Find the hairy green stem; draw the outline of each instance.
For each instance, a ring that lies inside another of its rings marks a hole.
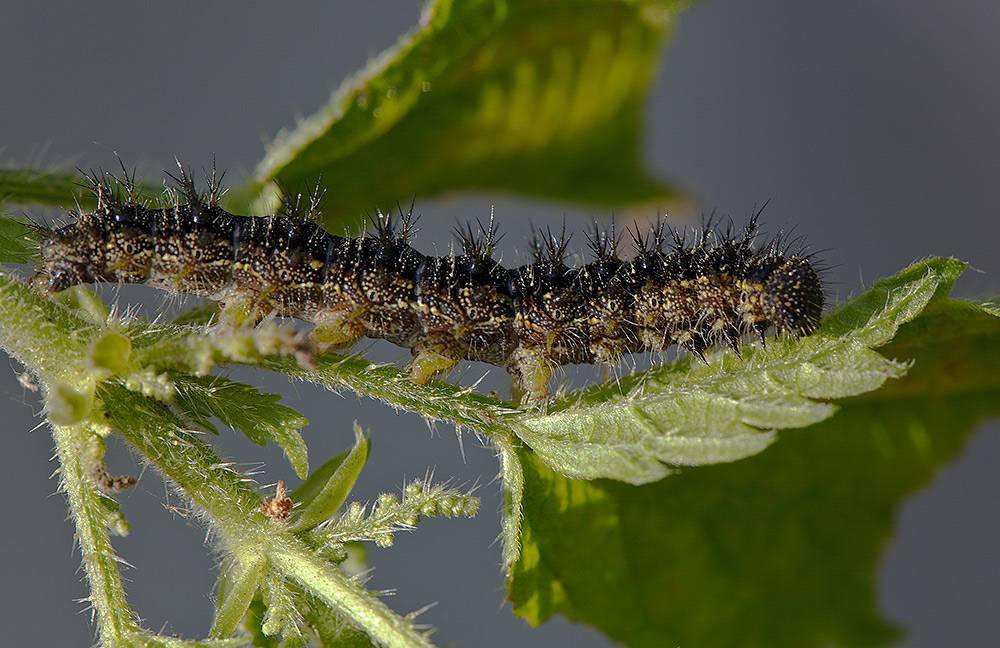
[[[290,533],[283,523],[269,519],[258,510],[260,499],[244,482],[243,477],[218,458],[209,446],[192,434],[175,426],[168,410],[159,403],[116,386],[108,386],[101,391],[109,418],[125,438],[205,512],[221,533],[224,544],[239,561],[247,562],[258,556],[265,556],[279,573],[303,586],[361,628],[378,642],[388,646],[427,646],[431,645],[409,622],[397,615],[335,566],[323,560],[304,542]]]
[[[282,546],[270,554],[276,568],[286,576],[311,592],[333,608],[365,630],[376,640],[389,646],[409,646],[430,648],[433,644],[414,629],[409,621],[399,616],[365,590],[354,580],[345,575],[340,569],[303,548]]]
[[[59,462],[62,487],[66,494],[90,589],[89,600],[95,611],[99,635],[103,645],[119,645],[140,629],[127,603],[117,560],[108,534],[106,511],[100,502],[101,494],[88,477],[84,460],[90,455],[83,447],[88,431],[84,424],[69,426],[53,426],[53,437]],[[5,274],[0,274],[0,345],[41,379],[43,391],[47,395],[55,384],[64,383],[74,387],[82,386],[91,380],[84,366],[87,345],[96,330],[62,308],[35,295],[25,285]]]
[[[391,366],[373,364],[361,357],[326,354],[317,359],[315,367],[310,368],[302,367],[289,358],[270,359],[259,365],[295,378],[318,384],[332,390],[348,389],[386,403],[394,407],[417,413],[432,419],[451,422],[459,427],[467,427],[486,434],[502,434],[508,432],[511,419],[522,411],[509,403],[478,393],[474,390],[435,381],[424,385],[415,384],[405,372]]]
[[[266,356],[248,361],[226,357],[224,352],[216,353],[215,360],[221,363],[233,363],[271,370],[333,390],[347,389],[383,402],[393,407],[417,413],[430,419],[445,421],[486,434],[507,434],[515,417],[525,413],[522,409],[496,398],[481,394],[472,389],[435,381],[424,385],[415,384],[404,371],[392,366],[374,364],[358,356],[345,356],[329,353],[317,357],[313,367],[305,367],[293,357]],[[201,334],[191,328],[172,325],[159,325],[143,338],[136,340],[136,359],[139,364],[164,369],[203,370],[205,365],[205,349],[213,345],[212,334]]]
[[[387,646],[430,646],[425,637],[337,568],[321,560],[309,546],[259,511],[260,497],[244,483],[244,477],[220,459],[207,444],[178,426],[173,414],[163,404],[112,383],[101,387],[99,394],[109,419],[124,438],[200,507],[220,531],[225,545],[243,564],[250,564],[255,557],[267,556],[280,573],[302,585],[366,631],[375,640]],[[73,315],[70,311],[36,295],[16,279],[0,273],[0,345],[41,379],[45,390],[60,382],[76,387],[92,384],[93,375],[87,366],[88,350],[98,328]],[[63,478],[80,542],[102,639],[108,645],[128,643],[143,635],[125,601],[124,589],[99,507],[96,488],[87,479],[74,427],[57,427],[55,435]]]
[[[60,464],[61,485],[66,494],[82,556],[84,569],[90,588],[89,601],[96,613],[98,632],[103,646],[121,646],[130,635],[140,630],[134,614],[127,603],[117,559],[108,534],[106,518],[100,500],[102,496],[89,478],[81,457],[87,456],[82,447],[88,431],[84,426],[53,426],[53,435]]]

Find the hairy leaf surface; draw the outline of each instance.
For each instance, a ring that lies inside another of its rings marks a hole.
[[[883,548],[891,535],[896,509],[905,496],[923,485],[960,450],[977,422],[1000,413],[1000,318],[978,305],[941,299],[903,328],[884,354],[915,359],[910,375],[875,392],[846,400],[838,414],[818,425],[786,435],[769,451],[740,462],[685,471],[654,484],[632,487],[611,480],[577,481],[556,474],[528,450],[521,450],[525,476],[522,557],[515,568],[509,592],[517,613],[536,625],[557,613],[594,626],[625,646],[693,646],[804,647],[885,645],[898,634],[877,612],[875,573]],[[835,321],[861,320],[862,308],[842,310]]]
[[[708,366],[690,359],[594,387],[561,399],[547,413],[525,416],[516,429],[520,437],[553,469],[572,478],[613,478],[637,484],[658,480],[670,471],[669,466],[690,466],[732,461],[756,454],[772,443],[777,429],[805,427],[830,417],[836,409],[829,401],[878,389],[887,379],[905,375],[907,364],[872,350],[892,339],[898,327],[917,316],[935,294],[945,294],[965,266],[957,260],[931,259],[913,265],[827,316],[817,334],[800,339],[782,338],[767,341],[767,347],[743,346],[742,359],[729,351],[710,354]]]
[[[210,420],[213,416],[228,426],[243,433],[251,440],[260,445],[264,445],[269,441],[276,443],[284,452],[297,475],[304,479],[308,473],[308,458],[306,445],[298,430],[308,425],[308,420],[296,411],[280,403],[280,395],[262,393],[253,387],[216,376],[199,376],[184,375],[175,377],[177,392],[176,405],[183,415],[194,422],[210,430],[216,431]]]

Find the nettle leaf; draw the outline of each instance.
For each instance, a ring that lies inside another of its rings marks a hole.
[[[253,387],[216,376],[204,376],[178,375],[173,377],[176,388],[175,406],[184,417],[209,430],[216,431],[210,419],[214,417],[226,425],[243,433],[251,440],[260,445],[264,445],[269,441],[276,443],[284,452],[297,475],[304,479],[308,473],[307,447],[298,430],[306,426],[309,421],[296,411],[280,403],[280,395],[263,393]]]
[[[372,62],[367,70],[344,83],[326,107],[278,139],[257,170],[260,183],[276,180],[284,187],[303,189],[319,179],[328,190],[323,206],[327,225],[357,222],[375,206],[385,209],[452,190],[501,190],[610,207],[651,200],[661,207],[678,198],[678,192],[651,178],[641,165],[641,112],[664,38],[687,0],[628,2],[624,0],[506,0],[437,0],[428,6],[419,28]]]
[[[874,646],[888,643],[900,633],[879,615],[875,585],[876,571],[900,503],[958,453],[978,422],[1000,413],[1000,319],[994,311],[973,304],[940,299],[903,327],[891,345],[882,349],[887,356],[914,358],[912,372],[878,391],[846,400],[837,415],[806,430],[786,435],[769,451],[741,462],[689,470],[654,484],[634,487],[610,480],[574,481],[557,474],[529,450],[520,450],[525,476],[522,557],[516,565],[509,591],[516,613],[537,625],[557,613],[593,626],[627,646],[779,647]],[[862,309],[851,308],[836,315],[844,324],[862,319]]]
[[[62,206],[73,206],[75,200],[80,200],[81,206],[90,207],[97,203],[91,194],[82,190],[80,175],[76,172],[27,168],[0,168],[0,200],[16,204],[32,204]]]
[[[68,208],[78,206],[87,209],[96,207],[96,199],[93,193],[85,188],[79,171],[70,170],[26,168],[0,168],[0,202],[27,205],[44,205],[59,206]],[[163,186],[140,181],[136,183],[137,195],[144,198],[157,199],[163,196]]]
[[[301,505],[294,520],[289,527],[294,533],[309,530],[330,519],[340,508],[353,488],[358,477],[368,458],[370,443],[356,422],[354,428],[356,440],[354,447],[346,453],[340,454],[332,458],[308,477],[292,495],[292,499]]]
[[[689,359],[576,393],[557,401],[548,413],[524,416],[514,430],[551,468],[571,478],[613,478],[635,484],[654,482],[670,472],[669,466],[690,466],[732,461],[759,453],[775,440],[775,430],[808,426],[830,417],[836,409],[829,401],[878,389],[887,379],[905,375],[907,363],[891,359],[871,349],[889,342],[900,325],[916,317],[936,294],[945,294],[965,266],[955,259],[932,259],[914,264],[894,277],[878,282],[871,290],[827,316],[817,334],[800,339],[782,338],[768,341],[767,347],[745,346],[741,358],[728,351],[715,351],[708,366]]]
[[[27,263],[32,259],[37,249],[37,243],[32,229],[24,222],[0,213],[0,263]]]

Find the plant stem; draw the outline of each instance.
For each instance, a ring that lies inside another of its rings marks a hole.
[[[284,524],[270,519],[259,512],[260,497],[244,483],[243,477],[218,458],[209,446],[192,434],[176,427],[168,410],[160,403],[128,391],[119,386],[107,386],[101,391],[109,418],[124,437],[167,477],[208,514],[220,532],[225,545],[239,561],[250,561],[254,557],[265,556],[277,571],[313,593],[365,631],[376,641],[388,646],[427,647],[432,645],[406,620],[399,616],[333,565],[323,560],[307,545],[288,531]]]
[[[82,425],[70,426],[53,426],[52,431],[60,466],[61,483],[66,495],[81,551],[84,568],[90,587],[90,602],[96,612],[98,631],[103,645],[120,645],[140,629],[127,603],[118,564],[107,530],[106,513],[100,501],[102,496],[87,476],[84,458],[90,455],[82,448],[88,429]],[[47,394],[53,384],[60,381],[77,387],[90,380],[84,365],[87,345],[95,329],[62,308],[34,294],[23,284],[8,275],[0,273],[0,345],[41,379],[43,391]]]
[[[129,391],[117,384],[107,384],[99,390],[109,418],[125,439],[208,514],[236,559],[248,565],[254,557],[268,556],[281,573],[308,589],[384,645],[404,647],[426,647],[432,645],[408,623],[332,565],[324,562],[306,544],[287,531],[282,524],[259,513],[260,497],[244,483],[244,477],[226,464],[202,440],[178,427],[172,413],[161,403]],[[94,380],[86,366],[88,347],[97,329],[68,310],[38,296],[17,280],[0,272],[0,345],[41,379],[46,392],[59,381],[78,387]],[[102,641],[107,645],[124,644],[142,633],[125,601],[124,589],[99,505],[99,494],[88,480],[78,447],[81,427],[57,427],[54,434],[64,482],[81,546]]]
[[[82,555],[84,568],[90,588],[89,601],[96,612],[98,629],[102,645],[109,646],[122,645],[128,636],[140,631],[135,616],[127,604],[123,583],[118,567],[118,561],[111,544],[100,500],[101,495],[88,477],[81,460],[86,454],[82,449],[82,436],[89,433],[84,426],[53,426],[53,435],[59,460],[62,487],[66,494]]]
[[[295,548],[283,546],[270,554],[276,568],[286,576],[313,593],[326,603],[365,630],[376,640],[389,646],[408,646],[429,648],[433,645],[422,635],[415,630],[409,621],[399,616],[365,590],[355,581],[347,576],[335,566],[321,559],[300,544]]]
[[[467,427],[485,434],[503,434],[508,432],[510,423],[515,415],[522,413],[518,408],[501,400],[477,393],[473,390],[439,382],[419,385],[410,380],[407,374],[392,366],[373,364],[360,357],[325,354],[317,359],[315,368],[303,368],[290,358],[266,359],[260,366],[303,380],[315,383],[332,390],[348,389],[381,401],[397,408],[417,413],[432,419],[451,422],[458,427]]]

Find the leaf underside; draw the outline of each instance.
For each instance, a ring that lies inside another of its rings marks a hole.
[[[523,416],[515,429],[521,438],[551,469],[573,478],[612,478],[636,484],[657,481],[675,466],[692,466],[732,461],[758,453],[775,441],[775,430],[810,426],[831,417],[836,407],[829,401],[876,390],[888,379],[904,376],[908,364],[872,350],[890,341],[900,325],[915,318],[936,294],[946,294],[965,265],[953,259],[932,259],[915,264],[894,277],[878,282],[871,290],[827,316],[817,334],[798,339],[784,337],[768,341],[766,347],[745,345],[741,358],[728,350],[714,352],[707,365],[688,359],[574,393],[556,402],[547,413]]]
[[[439,2],[430,5],[418,29],[370,64],[367,70],[346,82],[325,107],[277,140],[256,172],[262,186],[272,180],[296,192],[312,186],[319,176],[325,189],[324,216],[327,227],[357,224],[373,208],[387,209],[452,190],[499,190],[607,207],[654,201],[660,208],[679,198],[678,192],[651,178],[641,165],[641,112],[660,48],[678,10],[689,3],[674,0],[634,3],[619,0],[544,2],[533,0]]]
[[[939,299],[902,328],[883,354],[915,359],[910,374],[878,391],[844,401],[839,413],[818,425],[786,435],[769,451],[740,462],[683,471],[668,479],[636,488],[608,480],[566,480],[525,449],[521,451],[525,477],[521,557],[513,572],[509,592],[516,613],[537,625],[556,613],[596,626],[614,640],[633,647],[671,645],[800,647],[885,645],[899,634],[877,612],[875,573],[885,543],[891,536],[896,508],[905,496],[928,482],[939,468],[955,457],[978,422],[1000,414],[1000,319],[994,311],[970,303]],[[864,312],[857,302],[830,319],[828,330],[848,329]]]

